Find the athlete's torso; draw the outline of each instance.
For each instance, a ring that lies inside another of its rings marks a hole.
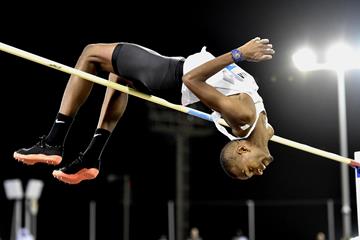
[[[227,96],[241,99],[238,95],[246,94],[252,100],[250,104],[255,107],[256,115],[252,125],[236,126],[232,126],[232,133],[230,133],[222,126],[217,121],[222,117],[220,113],[214,111],[212,114],[213,119],[217,129],[232,140],[247,138],[254,129],[259,118],[261,112],[266,113],[262,98],[257,91],[259,88],[254,78],[242,68],[235,64],[231,64],[205,81],[206,83],[212,86],[222,93]],[[194,68],[206,62],[215,58],[212,54],[206,51],[204,46],[201,52],[191,55],[185,59],[183,73],[185,74]],[[183,83],[182,88],[182,104],[187,105],[199,101],[199,100]]]

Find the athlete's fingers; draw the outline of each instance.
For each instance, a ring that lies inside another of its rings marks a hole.
[[[259,61],[263,61],[272,59],[272,55],[263,55],[260,59]]]
[[[260,42],[258,43],[267,44],[269,43],[269,39],[262,39],[258,41]]]

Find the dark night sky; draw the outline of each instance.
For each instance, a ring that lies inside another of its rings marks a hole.
[[[1,16],[0,41],[72,67],[85,45],[90,43],[124,41],[137,43],[153,49],[164,55],[186,56],[200,50],[204,44],[216,56],[237,47],[255,36],[270,39],[276,51],[273,61],[258,63],[244,63],[243,67],[251,73],[257,81],[272,125],[277,135],[335,153],[339,152],[337,93],[335,74],[326,71],[302,75],[292,66],[291,55],[299,46],[306,44],[318,49],[320,57],[331,42],[342,39],[360,48],[360,2],[354,0],[306,1],[230,1],[188,1],[168,2],[158,5],[126,1],[115,2],[103,1],[95,4],[77,5],[49,1],[46,5],[26,4],[19,9],[16,2],[1,8],[12,17]],[[148,103],[132,97],[125,115],[113,134],[104,156],[103,168],[97,180],[74,186],[63,185],[51,177],[52,168],[47,166],[23,166],[12,159],[12,151],[33,143],[41,135],[47,133],[57,112],[68,75],[5,53],[0,53],[2,91],[0,95],[2,136],[0,179],[21,178],[25,184],[29,178],[43,179],[46,183],[40,203],[38,239],[88,239],[88,202],[92,199],[98,200],[98,239],[121,239],[121,187],[119,182],[107,183],[108,175],[130,174],[132,180],[133,202],[131,229],[132,239],[156,239],[167,230],[166,202],[175,198],[175,136],[151,132],[148,116]],[[220,150],[227,141],[218,131],[208,136],[189,139],[190,167],[190,225],[199,227],[204,240],[219,239],[229,240],[237,227],[242,227],[247,233],[247,211],[244,205],[246,200],[253,199],[257,205],[256,212],[256,239],[313,239],[317,231],[327,231],[325,199],[335,199],[337,239],[341,235],[340,193],[340,170],[338,163],[271,142],[269,148],[276,160],[264,175],[244,182],[234,181],[223,173],[218,160]],[[95,85],[92,95],[77,117],[66,146],[65,161],[70,161],[78,151],[84,150],[95,129],[104,87]],[[346,85],[349,151],[350,157],[359,149],[360,93],[359,70],[347,73]],[[1,186],[0,191],[0,237],[8,239],[12,204],[7,201]],[[351,184],[353,216],[356,212],[354,188]],[[204,128],[214,130],[213,125],[204,121]],[[186,116],[173,112],[185,121],[190,121]],[[290,205],[295,200],[300,205]],[[357,233],[354,221],[353,233]]]

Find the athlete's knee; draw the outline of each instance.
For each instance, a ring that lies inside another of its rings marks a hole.
[[[113,71],[112,62],[111,60],[113,51],[115,45],[113,44],[108,44],[96,43],[94,44],[88,44],[88,45],[84,47],[81,57],[83,60],[85,62],[93,64],[100,70],[111,72]]]
[[[89,44],[85,46],[82,52],[82,56],[88,58],[93,58],[98,56],[101,49],[101,45],[99,44]]]

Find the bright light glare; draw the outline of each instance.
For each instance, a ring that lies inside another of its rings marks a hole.
[[[326,57],[327,62],[332,69],[344,70],[352,68],[356,63],[355,62],[355,55],[351,48],[347,45],[344,43],[340,42],[335,44],[331,46],[327,52]]]
[[[27,186],[25,193],[25,197],[28,199],[33,199],[38,200],[40,197],[43,187],[44,184],[43,181],[35,179],[30,179]]]
[[[315,53],[310,49],[308,48],[302,48],[295,53],[293,54],[292,59],[296,67],[301,71],[305,71],[313,69],[315,67],[317,60]]]
[[[354,65],[353,67],[359,69],[360,69],[360,48],[358,48],[354,53],[353,57]]]
[[[23,192],[22,183],[20,179],[9,179],[4,181],[4,186],[6,195],[9,200],[17,200],[22,199],[24,194]]]

